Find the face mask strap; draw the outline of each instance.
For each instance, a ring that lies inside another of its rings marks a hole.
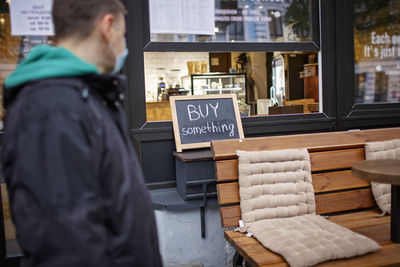
[[[115,56],[115,63],[113,71],[111,73],[115,75],[121,71],[125,63],[127,57],[129,53],[129,51],[127,47],[126,37],[124,36],[123,42],[124,44],[124,51],[122,55],[118,55],[118,54],[114,48],[111,43],[108,44],[111,50]],[[120,32],[122,32],[122,31],[118,24],[114,22],[112,26],[117,30]]]

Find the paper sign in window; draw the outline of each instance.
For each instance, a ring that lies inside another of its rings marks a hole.
[[[12,36],[50,36],[54,35],[54,27],[51,13],[52,7],[52,0],[12,0],[10,4],[11,22]]]
[[[150,14],[150,25],[152,34],[188,34],[211,35],[215,35],[215,5],[214,0],[204,0],[200,1],[196,0],[149,0]]]

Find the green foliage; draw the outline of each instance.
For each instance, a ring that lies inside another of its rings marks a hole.
[[[382,25],[387,25],[392,23],[396,24],[400,24],[400,10],[399,8],[400,4],[400,0],[354,0],[354,25],[355,29],[360,30],[368,29]]]
[[[297,36],[301,38],[309,37],[310,25],[309,21],[310,17],[309,0],[293,0],[288,8],[284,18],[285,25],[289,25],[293,24],[293,29]]]

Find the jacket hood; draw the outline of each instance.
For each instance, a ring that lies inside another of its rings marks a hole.
[[[55,47],[47,45],[41,45],[35,47],[24,61],[20,63],[14,72],[5,80],[4,87],[9,88],[18,87],[26,83],[39,80],[51,78],[82,76],[92,74],[100,74],[98,68],[94,65],[86,62],[76,56],[68,50],[62,47]]]

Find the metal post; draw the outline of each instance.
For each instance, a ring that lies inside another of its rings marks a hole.
[[[201,235],[204,240],[205,237],[205,208],[207,205],[207,184],[205,181],[203,184],[203,204],[200,208],[201,218]]]

